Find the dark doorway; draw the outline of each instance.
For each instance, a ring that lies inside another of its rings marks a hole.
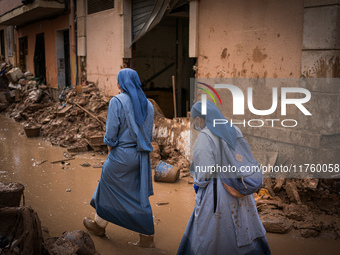
[[[143,89],[148,98],[155,100],[167,118],[174,118],[174,107],[172,77],[175,76],[176,100],[176,105],[177,117],[182,117],[186,116],[189,110],[190,92],[190,78],[194,78],[193,67],[195,63],[195,59],[189,58],[189,21],[188,17],[167,16],[155,27],[136,42],[133,47],[133,66],[139,74],[141,81],[143,85]]]
[[[166,117],[171,118],[175,116],[175,111],[177,117],[186,116],[189,110],[190,92],[190,78],[194,77],[193,67],[196,60],[189,57],[189,1],[181,0],[170,1],[168,6],[164,5],[165,1],[152,0],[148,1],[132,0],[132,34],[133,38],[132,55],[132,66],[139,74],[145,94],[150,98],[155,100],[163,112]],[[173,88],[175,88],[175,98],[174,100]]]
[[[70,44],[69,29],[65,29],[67,30],[60,30],[56,31],[56,49],[57,65],[58,83],[58,87],[60,91],[66,87],[71,86],[71,79],[70,58]]]
[[[27,37],[28,36],[19,38],[19,68],[23,71],[21,72],[25,72],[27,71],[28,63],[28,46]]]
[[[70,45],[69,34],[69,30],[65,30],[63,33],[64,37],[64,50],[65,68],[65,82],[66,86],[70,86],[71,84],[71,79],[70,62]]]
[[[34,68],[35,76],[40,78],[46,82],[46,77],[45,52],[44,35],[43,33],[41,34],[37,34],[36,37],[35,49],[34,56]]]

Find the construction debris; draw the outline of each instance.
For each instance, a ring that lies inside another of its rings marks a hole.
[[[276,233],[287,233],[291,231],[302,237],[306,238],[320,236],[336,239],[340,238],[340,223],[334,220],[334,215],[340,215],[340,206],[338,197],[339,193],[339,181],[323,179],[319,180],[313,179],[284,179],[276,178],[272,186],[276,187],[280,186],[283,188],[272,190],[276,191],[275,196],[271,196],[266,188],[272,188],[266,186],[257,193],[254,194],[255,199],[260,217],[267,232]],[[322,192],[326,188],[333,192]],[[314,183],[318,183],[317,187]]]

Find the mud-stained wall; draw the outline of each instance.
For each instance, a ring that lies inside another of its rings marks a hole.
[[[46,81],[47,85],[54,88],[58,88],[58,81],[56,53],[56,30],[69,29],[69,15],[64,15],[55,19],[49,20],[45,20],[28,25],[18,29],[17,32],[18,38],[27,36],[28,46],[28,65],[27,69],[34,74],[34,55],[35,49],[36,35],[39,34],[44,33],[45,45],[45,52],[46,74]],[[16,42],[16,52],[19,52],[19,44],[17,39]],[[17,64],[19,61],[17,58]]]
[[[123,29],[123,18],[118,13],[117,8],[87,15],[86,19],[87,63],[87,80],[94,82],[97,84],[101,91],[108,95],[112,96],[118,94],[117,83],[117,76],[122,64],[122,51]]]
[[[339,138],[340,130],[340,109],[339,105],[340,99],[340,61],[340,9],[338,0],[320,1],[322,0],[306,0],[304,5],[303,44],[301,66],[301,72],[304,77],[309,78],[320,78],[317,80],[309,79],[304,86],[312,93],[312,97],[309,103],[309,107],[313,113],[313,118],[307,118],[304,116],[300,116],[300,122],[305,129],[311,130],[328,136],[337,135]]]
[[[304,116],[295,106],[287,107],[287,116],[281,116],[280,105],[272,115],[264,117],[276,119],[289,118],[298,120],[298,126],[291,129],[286,129],[279,127],[252,128],[239,126],[246,137],[252,149],[270,150],[279,152],[278,162],[283,163],[288,159],[295,163],[310,162],[338,163],[339,147],[339,82],[334,80],[320,80],[313,82],[309,80],[304,83],[285,83],[282,78],[335,78],[339,78],[339,39],[340,9],[338,5],[338,0],[331,0],[327,1],[319,0],[278,1],[260,0],[249,1],[245,0],[215,0],[213,5],[208,1],[199,1],[198,49],[197,78],[277,78],[283,84],[277,84],[259,79],[257,83],[246,87],[253,87],[253,102],[256,109],[269,109],[272,102],[272,87],[302,87],[307,89],[312,93],[312,98],[305,106],[311,112],[313,116]],[[232,115],[231,103],[225,106],[223,101],[222,113],[228,118],[237,117]],[[262,120],[261,116],[253,116],[246,111],[243,117],[247,119],[255,118]],[[222,91],[223,99],[232,100],[231,95],[227,97]],[[242,88],[246,97],[246,90]],[[281,98],[279,93],[279,103]]]
[[[198,36],[199,45],[198,70],[198,77],[212,78],[239,77],[250,78],[254,77],[267,78],[283,78],[292,77],[296,78],[300,77],[302,40],[303,8],[303,0],[271,1],[255,0],[251,1],[245,0],[216,0],[213,5],[208,1],[200,1],[199,15]]]

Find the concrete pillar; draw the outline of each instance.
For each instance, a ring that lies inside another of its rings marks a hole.
[[[15,65],[17,64],[15,53],[15,44],[14,31],[14,27],[12,26],[7,26],[6,28],[7,50],[7,57],[12,64]]]
[[[130,59],[132,56],[132,51],[131,47],[132,39],[132,18],[131,13],[132,9],[131,4],[131,0],[120,0],[119,14],[123,16],[123,37],[122,35],[123,41],[123,50],[122,54],[124,59]]]
[[[189,9],[189,57],[192,58],[197,58],[198,56],[198,19],[199,5],[199,1],[195,0],[191,0],[190,2]]]
[[[81,84],[87,80],[86,61],[86,8],[86,0],[77,0],[77,46],[78,68],[78,77],[80,81],[80,85]]]

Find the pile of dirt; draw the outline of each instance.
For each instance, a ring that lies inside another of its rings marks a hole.
[[[60,97],[60,102],[56,103],[52,101],[47,87],[44,85],[37,86],[36,81],[29,81],[25,87],[21,91],[21,95],[22,101],[10,104],[5,111],[8,116],[20,122],[24,122],[24,126],[40,126],[41,136],[52,144],[68,148],[77,152],[90,150],[89,143],[96,149],[102,145],[102,142],[93,145],[91,142],[91,137],[103,137],[105,133],[105,124],[108,105],[110,99],[101,94],[98,88],[92,83],[82,86],[81,94],[75,89],[64,90]]]
[[[336,239],[340,238],[340,223],[338,220],[340,213],[340,180],[336,179],[290,179],[279,178],[275,179],[265,179],[265,188],[260,190],[255,196],[258,211],[261,219],[267,232],[276,233],[287,233],[291,231],[297,236],[309,238],[318,236]]]

